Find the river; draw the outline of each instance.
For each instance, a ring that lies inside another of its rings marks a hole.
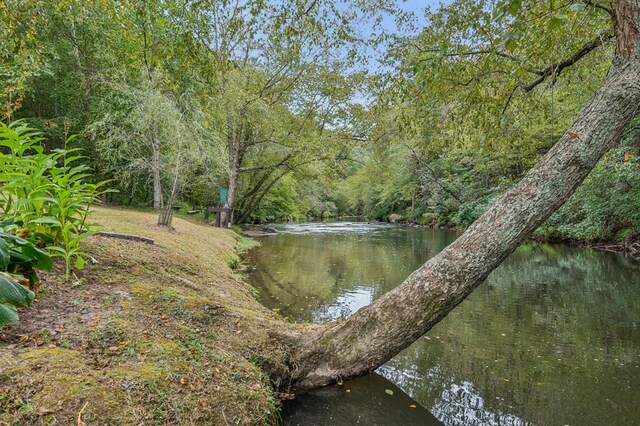
[[[285,404],[282,413],[283,424],[370,425],[444,424],[453,425],[640,425],[640,265],[622,256],[589,249],[527,242],[506,260],[474,293],[422,338],[377,370],[377,374],[317,390]],[[348,316],[400,284],[411,272],[457,238],[458,232],[397,225],[339,221],[335,222],[280,225],[278,235],[261,239],[261,246],[247,254],[248,280],[259,291],[261,302],[295,322],[324,322]]]

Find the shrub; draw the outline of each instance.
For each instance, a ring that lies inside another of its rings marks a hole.
[[[32,243],[24,239],[4,232],[4,228],[13,226],[12,218],[0,221],[0,327],[18,321],[17,307],[29,306],[35,297],[34,290],[36,290],[39,283],[38,270],[50,270],[52,266],[51,259],[47,253],[39,249]]]
[[[86,181],[91,175],[87,166],[75,164],[84,157],[78,154],[79,149],[59,149],[47,154],[40,144],[42,140],[39,133],[29,128],[22,120],[7,125],[0,123],[0,145],[6,152],[0,152],[0,207],[5,217],[12,217],[13,226],[9,231],[19,230],[28,239],[47,248],[52,255],[62,257],[65,261],[65,271],[68,278],[70,274],[72,261],[77,269],[82,269],[88,254],[81,249],[80,242],[94,233],[87,222],[91,205],[99,200],[99,196],[107,191],[101,189],[106,185],[107,181],[94,184]]]

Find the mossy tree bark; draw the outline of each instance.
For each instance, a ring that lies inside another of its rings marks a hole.
[[[345,321],[314,327],[303,333],[280,337],[291,339],[290,371],[273,375],[280,384],[299,391],[367,373],[378,367],[422,336],[468,296],[528,236],[568,199],[602,156],[620,141],[631,120],[640,110],[640,47],[638,30],[640,26],[640,0],[620,0],[613,5],[617,44],[616,58],[603,85],[584,107],[574,123],[540,162],[513,188],[504,195],[456,241],[409,276],[404,283],[372,304],[358,311]]]

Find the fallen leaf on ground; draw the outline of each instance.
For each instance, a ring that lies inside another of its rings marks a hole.
[[[55,412],[55,410],[46,408],[44,407],[40,407],[37,411],[38,416],[44,416]]]

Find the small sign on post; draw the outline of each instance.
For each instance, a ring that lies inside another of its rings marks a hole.
[[[228,207],[228,189],[226,188],[220,188],[220,197],[219,206],[222,207]]]
[[[205,211],[205,219],[209,220],[208,219],[210,213],[216,213],[216,217],[215,224],[216,227],[223,227],[223,218],[224,220],[224,226],[229,228],[230,224],[230,214],[231,210],[228,203],[228,188],[220,188],[219,193],[220,194],[219,203],[218,207],[207,207]]]

